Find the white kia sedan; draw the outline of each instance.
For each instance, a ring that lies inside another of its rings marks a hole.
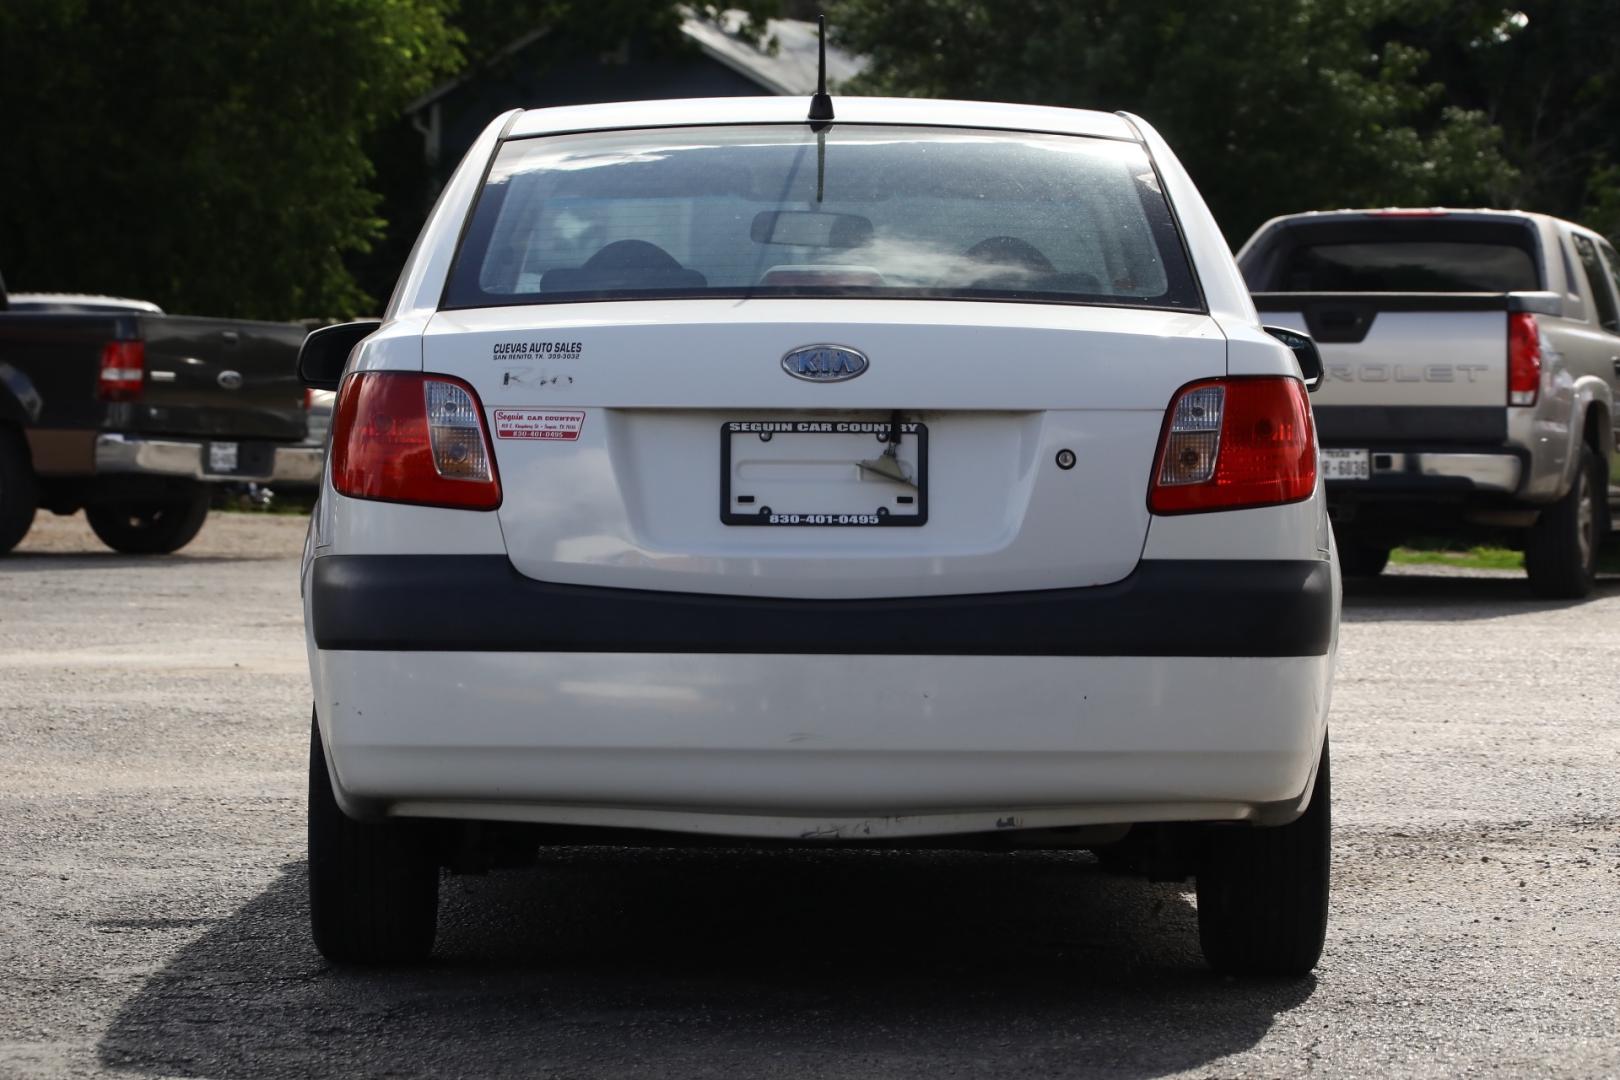
[[[328,958],[356,962],[409,961],[432,949],[440,873],[503,864],[558,842],[677,843],[703,837],[826,845],[1080,848],[1162,880],[1195,879],[1203,951],[1221,971],[1301,974],[1322,950],[1329,882],[1328,710],[1339,614],[1339,585],[1306,391],[1321,371],[1309,338],[1263,329],[1220,231],[1182,166],[1150,126],[1130,115],[960,102],[840,98],[834,119],[809,120],[800,98],[633,102],[515,112],[497,118],[474,144],[431,213],[382,320],[312,334],[299,363],[307,385],[339,389],[328,466],[301,571],[316,715],[311,739],[310,876],[315,940]]]

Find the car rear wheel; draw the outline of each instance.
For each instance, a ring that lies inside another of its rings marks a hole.
[[[36,513],[38,500],[37,485],[21,438],[10,429],[0,424],[0,555],[10,551],[29,531]]]
[[[153,501],[109,503],[90,506],[85,512],[93,532],[109,547],[124,554],[167,554],[179,550],[195,538],[206,520],[210,502],[209,489],[204,485],[198,485],[194,491],[173,498]]]
[[[1353,539],[1345,539],[1337,543],[1341,573],[1348,577],[1372,577],[1380,575],[1387,566],[1392,549],[1386,546]]]
[[[318,723],[312,723],[309,770],[308,849],[311,924],[316,947],[330,961],[355,964],[393,964],[420,961],[430,955],[436,931],[439,869],[421,823],[401,820],[362,822],[347,817],[334,797]]]
[[[1570,490],[1562,499],[1543,510],[1529,534],[1525,552],[1525,564],[1532,589],[1539,595],[1550,598],[1579,599],[1589,595],[1594,589],[1600,518],[1598,499],[1606,496],[1603,470],[1597,456],[1587,447],[1583,447],[1578,469]]]
[[[1330,779],[1328,747],[1324,741],[1314,792],[1305,813],[1290,824],[1274,827],[1219,826],[1210,828],[1196,875],[1196,887],[1200,940],[1207,962],[1220,973],[1299,976],[1315,968],[1324,943],[1330,887]]]

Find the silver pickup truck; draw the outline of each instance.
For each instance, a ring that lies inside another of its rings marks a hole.
[[[1609,529],[1615,458],[1615,387],[1620,381],[1620,257],[1602,236],[1567,221],[1525,212],[1392,209],[1303,213],[1267,222],[1237,253],[1240,266],[1265,321],[1309,332],[1320,346],[1325,379],[1313,401],[1328,495],[1344,573],[1368,575],[1382,571],[1392,547],[1416,537],[1495,538],[1523,548],[1531,585],[1544,596],[1574,598],[1591,593],[1598,545]]]

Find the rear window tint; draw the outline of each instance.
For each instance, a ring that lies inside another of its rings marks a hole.
[[[1617,310],[1615,296],[1610,290],[1608,274],[1599,256],[1597,248],[1587,236],[1576,234],[1571,237],[1587,277],[1590,292],[1596,308],[1600,324],[1611,331],[1620,329],[1620,314]]]
[[[1242,268],[1252,290],[1272,292],[1486,292],[1534,291],[1542,288],[1537,242],[1532,229],[1521,219],[1492,220],[1414,217],[1346,216],[1288,223],[1260,250],[1245,254]]]
[[[812,296],[1035,300],[1201,310],[1202,302],[1172,216],[1143,147],[1133,143],[1084,137],[866,125],[835,125],[820,135],[799,124],[603,132],[511,140],[500,148],[457,255],[443,303],[450,308],[616,299]]]
[[[1516,247],[1486,243],[1389,241],[1385,242],[1313,245],[1296,249],[1284,273],[1287,291],[1426,292],[1501,292],[1538,289],[1536,266],[1529,252]]]

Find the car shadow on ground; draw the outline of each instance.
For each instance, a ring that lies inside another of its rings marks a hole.
[[[1620,595],[1620,577],[1600,577],[1593,595],[1585,600],[1548,600],[1535,595],[1524,575],[1458,576],[1440,574],[1404,573],[1368,578],[1344,578],[1343,622],[1424,621],[1446,622],[1480,620],[1570,608],[1604,598]]]
[[[166,568],[234,563],[252,563],[284,561],[286,556],[212,554],[192,555],[181,553],[162,555],[125,555],[110,550],[102,552],[68,551],[37,551],[17,550],[0,557],[0,573],[86,570],[131,569],[160,570]]]
[[[830,1077],[925,1075],[1152,1077],[1197,1067],[1253,1046],[1282,1014],[1310,998],[1315,979],[1236,981],[1208,973],[1196,951],[1196,914],[1180,889],[1107,874],[1085,855],[942,853],[577,849],[550,853],[538,868],[447,880],[436,959],[414,969],[358,971],[331,968],[314,953],[307,933],[304,864],[289,864],[272,887],[179,952],[122,1007],[97,1049],[105,1067],[164,1076],[651,1076]]]

